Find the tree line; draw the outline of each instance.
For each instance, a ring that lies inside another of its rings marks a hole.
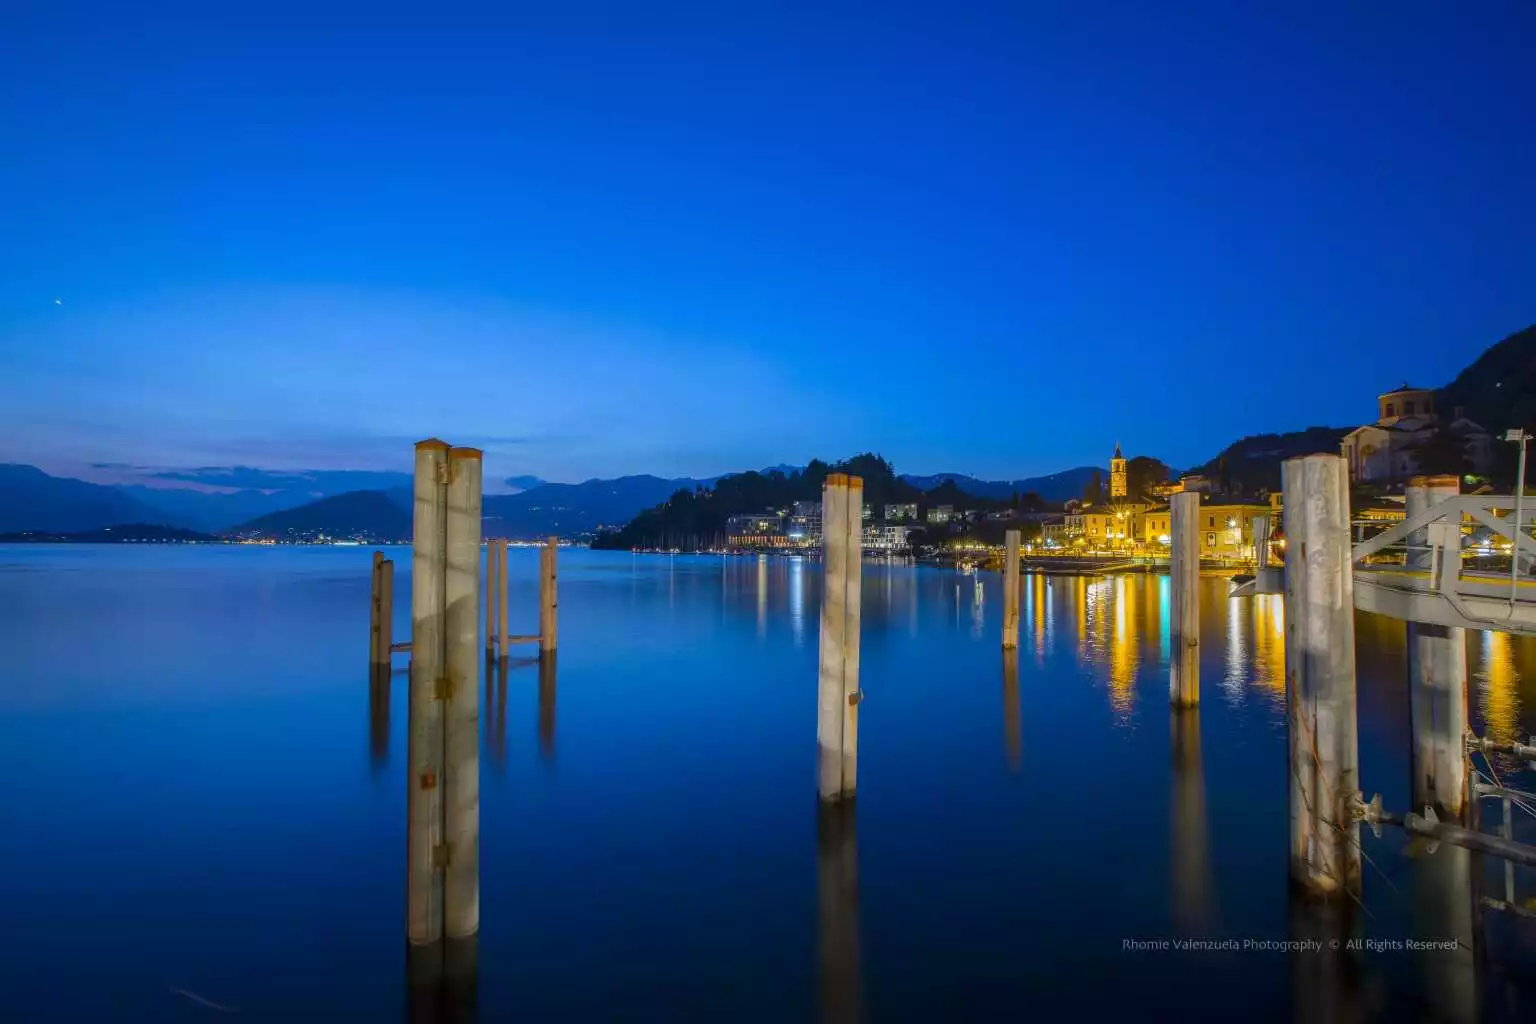
[[[885,504],[918,504],[919,517],[940,504],[984,512],[1010,508],[1026,511],[1045,511],[1047,506],[1037,493],[1015,494],[1005,501],[967,494],[950,479],[926,491],[900,478],[887,460],[875,453],[864,453],[834,464],[813,458],[802,471],[744,472],[721,478],[712,486],[678,490],[665,502],[641,513],[621,530],[603,532],[594,541],[592,547],[610,549],[650,548],[692,550],[724,546],[727,522],[731,516],[788,508],[798,501],[820,501],[825,477],[834,472],[856,475],[863,479],[864,502],[882,519]]]

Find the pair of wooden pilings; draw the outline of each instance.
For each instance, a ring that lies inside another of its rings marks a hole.
[[[852,800],[857,793],[858,707],[863,697],[859,682],[863,506],[863,480],[859,477],[832,472],[823,483],[822,518],[824,591],[820,629],[817,743],[818,749],[818,794],[823,804]]]
[[[473,970],[479,921],[479,627],[482,490],[482,452],[429,438],[415,446],[411,597],[412,622],[408,740],[407,940],[413,997]]]
[[[1358,749],[1355,695],[1354,605],[1347,466],[1340,456],[1315,455],[1287,460],[1283,466],[1284,516],[1287,541],[1285,587],[1291,878],[1305,895],[1321,899],[1358,898],[1360,891]],[[1170,498],[1170,700],[1175,716],[1191,714],[1199,702],[1199,493],[1181,491]],[[1269,523],[1254,523],[1257,576],[1267,571]]]
[[[1286,648],[1291,807],[1291,874],[1304,891],[1314,897],[1358,900],[1361,890],[1361,854],[1358,822],[1365,806],[1359,789],[1353,569],[1347,464],[1340,456],[1317,455],[1288,460],[1284,466],[1284,515],[1286,539]],[[1415,808],[1429,807],[1441,819],[1464,823],[1468,816],[1466,756],[1467,680],[1464,629],[1411,621],[1407,624],[1412,744],[1410,795]],[[1407,516],[1414,516],[1459,493],[1459,482],[1452,476],[1413,477],[1407,488]],[[1408,567],[1427,569],[1431,556],[1427,529],[1409,538]],[[1444,557],[1459,558],[1457,544],[1448,546]]]
[[[509,604],[508,600],[507,539],[492,539],[486,543],[485,655],[487,660],[508,661],[511,644],[538,643],[541,656],[552,655],[557,646],[558,584],[557,579],[558,557],[558,539],[550,536],[540,550],[539,592],[540,596],[539,632],[535,634],[508,635]]]
[[[375,551],[372,558],[372,570],[370,612],[370,667],[375,677],[382,671],[386,678],[390,668],[392,646],[394,561],[384,557],[383,552]]]

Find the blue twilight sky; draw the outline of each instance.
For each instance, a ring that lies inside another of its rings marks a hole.
[[[410,441],[431,434],[488,447],[490,471],[569,480],[628,472],[699,475],[876,449],[907,471],[1019,476],[1104,461],[1114,443],[1182,465],[1202,460],[1241,434],[1369,419],[1375,394],[1404,381],[1439,386],[1492,342],[1536,320],[1536,5],[1512,2],[1288,3],[650,3],[420,4],[412,15],[384,4],[75,4],[9,0],[0,12],[0,458],[62,468],[99,460],[147,465],[406,468]]]

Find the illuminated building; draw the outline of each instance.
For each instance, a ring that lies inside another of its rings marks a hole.
[[[1463,416],[1460,408],[1455,409],[1448,423],[1440,418],[1435,390],[1414,388],[1405,384],[1398,389],[1378,396],[1378,418],[1376,422],[1358,427],[1340,441],[1340,450],[1348,465],[1352,480],[1363,482],[1392,482],[1405,480],[1419,472],[1416,449],[1443,430],[1459,443],[1476,472],[1486,472],[1493,461],[1492,436],[1479,425]]]

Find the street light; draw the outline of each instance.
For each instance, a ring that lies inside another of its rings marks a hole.
[[[1510,615],[1513,617],[1518,585],[1519,547],[1522,531],[1523,498],[1526,466],[1526,445],[1531,436],[1529,432],[1519,428],[1507,430],[1504,440],[1520,444],[1519,450],[1514,511],[1514,526],[1511,565]]]

